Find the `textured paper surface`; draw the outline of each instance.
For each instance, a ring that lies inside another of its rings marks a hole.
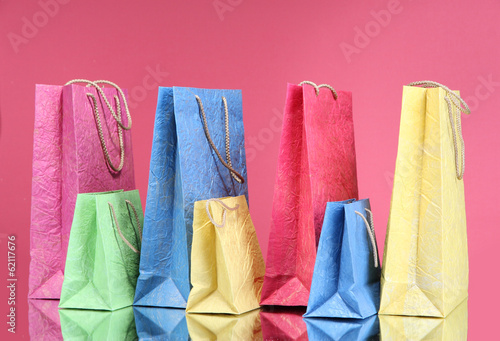
[[[302,307],[295,307],[286,309],[282,307],[272,307],[260,312],[262,331],[264,340],[292,340],[296,341],[301,340],[308,340],[307,331],[307,327],[305,321],[302,316],[306,310]]]
[[[125,200],[130,201],[136,210],[140,224],[143,225],[143,214],[138,190],[124,192],[120,191],[94,194],[79,194],[77,200],[70,238],[65,271],[65,276],[62,288],[60,303],[61,308],[91,309],[98,310],[115,310],[132,305],[135,291],[139,268],[139,254],[133,251],[120,236],[109,203],[113,205],[121,232],[125,239],[137,250],[141,250],[139,234],[135,215],[131,207]]]
[[[329,89],[321,88],[317,97],[313,87],[308,85],[300,86],[288,84],[273,202],[272,218],[265,277],[261,305],[276,305],[303,306],[307,305],[315,260],[316,251],[327,201],[339,201],[358,197],[352,111],[352,96],[350,92],[339,91],[337,101]]]
[[[465,300],[445,318],[416,317],[408,316],[380,315],[380,341],[412,340],[416,341],[425,340],[448,341],[466,341],[468,330],[468,304]]]
[[[57,340],[61,339],[61,327],[58,309],[59,300],[48,300],[28,299],[28,308],[29,306],[28,314],[29,330],[30,340],[36,341],[53,340]]]
[[[143,250],[141,257],[140,273],[134,305],[185,308],[190,290],[190,260],[192,237],[193,209],[195,201],[228,196],[247,195],[246,169],[241,90],[214,90],[176,87],[172,88],[159,87],[159,91],[152,149],[144,231]],[[228,106],[230,139],[230,151],[233,168],[245,178],[245,183],[240,184],[232,178],[229,171],[220,162],[208,142],[204,132],[199,108],[195,95],[201,98],[207,118],[210,135],[221,155],[225,156],[225,139],[224,110],[222,96],[226,98]]]
[[[238,316],[233,315],[215,314],[187,314],[187,323],[190,336],[192,340],[226,340],[230,341],[249,340],[262,340],[262,334],[259,316],[259,311],[255,310]]]
[[[121,341],[133,341],[137,340],[137,336],[133,310],[131,306],[113,312],[109,311],[78,310],[72,309],[60,309],[59,312],[61,323],[62,335],[65,340],[98,340]]]
[[[238,207],[235,211],[225,210],[220,203],[213,201],[209,203],[210,213],[217,223],[221,225],[224,212],[226,216],[224,227],[217,227],[210,221],[206,211],[206,201],[196,201],[194,208],[193,235],[193,242],[191,262],[191,280],[193,286],[187,304],[186,310],[190,313],[211,313],[240,314],[260,307],[259,303],[265,269],[264,261],[247,205],[245,196],[221,198],[220,200],[230,208]]]
[[[464,193],[463,180],[456,179],[454,146],[444,89],[439,88],[425,89],[417,87],[404,87],[399,141],[393,192],[384,253],[381,286],[381,301],[380,314],[446,317],[459,304],[468,297],[468,257]]]
[[[304,318],[307,326],[307,332],[309,340],[335,341],[338,340],[361,341],[372,340],[378,340],[378,336],[380,332],[379,322],[377,316],[372,316],[368,318],[355,320],[349,319],[312,318]]]
[[[172,340],[185,341],[189,340],[185,309],[148,307],[133,307],[137,332],[138,336],[140,340]]]
[[[318,249],[307,310],[304,316],[313,317],[362,319],[376,314],[379,308],[380,296],[380,267],[375,265],[371,240],[364,221],[356,212],[363,214],[367,221],[371,221],[365,209],[371,209],[368,199],[356,201],[330,202],[326,206],[325,216]]]
[[[91,104],[86,94],[91,93],[100,98],[94,88],[77,85],[60,86],[44,85],[37,85],[35,96],[35,121],[33,163],[31,225],[30,232],[31,238],[30,249],[31,257],[29,283],[29,298],[59,298],[61,290],[69,236],[77,194],[82,193],[98,192],[122,189],[131,190],[135,188],[131,135],[130,131],[123,131],[125,159],[123,169],[118,173],[110,171],[107,166],[101,145]],[[107,148],[114,163],[119,164],[119,150],[117,124],[102,99],[98,101],[100,116]],[[113,96],[117,94],[117,90],[113,88],[103,88],[104,92],[109,101],[114,104]],[[122,112],[122,121],[126,123],[126,115]],[[120,98],[121,108],[124,108],[124,101]]]

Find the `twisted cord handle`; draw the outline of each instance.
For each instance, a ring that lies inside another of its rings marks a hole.
[[[365,224],[367,231],[371,241],[372,246],[372,250],[374,261],[374,266],[378,268],[378,259],[376,241],[375,237],[375,233],[373,223],[373,215],[371,211],[369,209],[365,208],[366,212],[370,214],[370,219],[371,225],[368,221],[364,215],[358,211],[355,211],[356,214],[360,216],[363,220]]]
[[[330,89],[332,93],[335,100],[337,100],[338,96],[338,95],[334,88],[327,84],[323,84],[317,85],[313,82],[309,81],[306,80],[299,83],[299,86],[303,86],[301,85],[306,84],[313,86],[315,90],[317,97],[319,94],[319,89],[324,87]]]
[[[467,104],[461,97],[444,85],[433,81],[423,80],[425,81],[418,81],[407,84],[409,86],[421,86],[425,88],[432,88],[439,87],[445,90],[446,94],[445,99],[447,105],[452,131],[455,155],[455,166],[457,179],[461,180],[463,178],[465,167],[465,149],[461,125],[461,117],[460,113],[471,114],[470,110]],[[458,115],[455,115],[453,108],[458,109]]]
[[[212,198],[213,199],[208,199],[206,202],[206,212],[210,220],[214,226],[221,228],[225,226],[226,218],[226,214],[227,210],[233,211],[238,209],[239,205],[234,206],[236,207],[230,207],[227,205],[222,201],[220,199]],[[223,215],[222,222],[220,225],[216,223],[212,215],[211,214],[209,207],[210,202],[216,202],[223,206]]]
[[[111,210],[113,218],[115,223],[120,237],[131,250],[136,253],[140,253],[140,251],[135,248],[123,235],[119,225],[118,222],[115,211],[114,207],[109,201],[108,204]],[[125,200],[126,203],[132,207],[135,217],[137,225],[137,228],[139,232],[139,236],[142,243],[142,232],[137,212],[134,206],[129,200]]]
[[[207,120],[203,105],[200,96],[194,95],[198,103],[202,117],[203,125],[206,137],[212,149],[214,150],[220,161],[230,172],[231,176],[238,182],[242,184],[245,182],[243,176],[236,171],[232,166],[232,163],[230,153],[230,146],[229,123],[229,119],[227,102],[225,96],[222,97],[225,110],[225,131],[226,135],[225,137],[226,157],[228,161],[227,163],[222,157],[211,138],[208,128]]]
[[[132,126],[132,119],[129,110],[125,95],[121,88],[116,84],[112,82],[106,80],[102,80],[92,81],[84,79],[75,79],[66,83],[65,85],[68,85],[76,83],[85,83],[89,86],[93,86],[99,93],[104,100],[108,108],[116,121],[122,129],[126,130],[130,130]],[[127,121],[128,125],[127,126],[123,125],[120,114],[117,114],[109,102],[99,84],[106,84],[110,85],[116,89],[119,93],[123,100],[127,117]]]

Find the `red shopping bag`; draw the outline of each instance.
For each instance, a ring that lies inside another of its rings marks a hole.
[[[307,306],[317,248],[327,201],[341,201],[358,197],[352,109],[352,96],[350,92],[341,91],[337,92],[328,85],[317,86],[311,82],[303,82],[298,85],[288,84],[273,203],[271,231],[269,241],[266,271],[261,300],[261,305]]]

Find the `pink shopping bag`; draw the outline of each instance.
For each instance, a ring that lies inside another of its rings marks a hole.
[[[58,309],[58,301],[54,300],[41,300],[29,299],[28,302],[29,309],[28,313],[29,327],[30,340],[34,341],[53,340],[63,340]]]
[[[104,81],[95,82],[83,81],[93,86],[86,86],[71,84],[65,86],[37,85],[35,93],[35,117],[30,237],[30,257],[29,298],[57,299],[60,297],[67,247],[76,199],[78,193],[98,192],[122,189],[131,191],[135,186],[131,134],[130,130],[131,122],[126,103],[126,94],[114,84]],[[99,88],[99,83],[107,83],[114,87]]]
[[[317,248],[327,202],[351,199],[358,197],[352,111],[352,96],[350,92],[341,91],[337,92],[328,85],[317,86],[311,82],[303,82],[298,85],[288,84],[273,203],[271,232],[270,233],[266,271],[261,300],[261,305],[307,306]]]

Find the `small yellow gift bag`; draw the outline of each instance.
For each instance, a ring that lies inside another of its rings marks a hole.
[[[466,104],[457,94],[446,87],[434,82],[424,81],[412,83],[404,87],[397,159],[382,269],[380,314],[445,317],[468,297],[468,257],[463,177],[464,167],[464,146],[461,131],[460,118],[461,112],[470,113]]]
[[[259,303],[265,271],[265,266],[253,223],[250,216],[245,196],[198,201],[194,203],[193,224],[193,237],[191,257],[191,281],[192,287],[188,300],[186,309],[188,313],[212,313],[239,314],[259,308]]]

